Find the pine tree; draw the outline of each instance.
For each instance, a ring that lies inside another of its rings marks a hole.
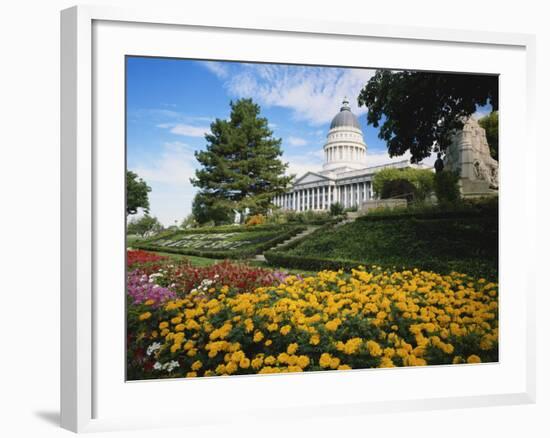
[[[264,213],[273,206],[272,200],[275,196],[284,192],[291,179],[283,174],[288,165],[280,160],[282,154],[281,139],[273,138],[273,132],[269,129],[267,119],[260,116],[260,107],[250,99],[241,99],[230,103],[231,111],[229,120],[217,119],[210,126],[211,132],[205,136],[207,143],[206,150],[194,153],[202,168],[196,171],[195,178],[191,179],[191,183],[201,189],[200,194],[220,206],[236,210],[242,214],[247,208],[252,214]]]

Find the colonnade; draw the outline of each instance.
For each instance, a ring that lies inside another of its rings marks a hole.
[[[274,204],[284,210],[304,211],[307,210],[328,210],[331,204],[338,202],[345,208],[359,206],[363,202],[373,198],[372,185],[370,181],[362,181],[347,184],[319,186],[301,189],[295,188],[290,192],[274,197]]]
[[[351,145],[335,145],[333,146],[326,146],[324,150],[324,154],[325,162],[328,163],[335,161],[364,161],[366,156],[366,151],[364,147],[355,146]]]

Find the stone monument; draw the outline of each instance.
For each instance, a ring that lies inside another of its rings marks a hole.
[[[454,134],[451,145],[447,148],[444,160],[444,166],[446,170],[458,172],[460,179],[460,184],[461,192],[464,197],[471,197],[493,195],[498,194],[498,161],[492,158],[486,136],[485,131],[473,117],[469,117],[465,122],[462,130]]]

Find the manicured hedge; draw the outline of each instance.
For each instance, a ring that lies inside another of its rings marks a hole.
[[[364,262],[344,259],[331,259],[290,254],[283,251],[272,250],[264,253],[264,254],[269,265],[291,269],[299,269],[312,271],[331,270],[337,270],[342,269],[348,271],[359,266],[369,267],[376,266],[389,271],[394,271],[407,269],[412,270],[416,268],[421,270],[432,271],[443,274],[447,274],[453,272],[467,273],[475,277],[484,277],[489,279],[496,280],[498,276],[497,268],[493,264],[478,260],[466,260],[444,261],[435,259],[425,260],[419,263],[411,263],[411,265],[403,265],[376,263],[369,264]]]
[[[428,212],[421,214],[391,215],[390,217],[376,216],[360,218],[353,222],[340,227],[324,226],[313,233],[280,248],[265,253],[266,259],[272,266],[311,270],[349,268],[360,265],[374,265],[389,269],[411,269],[416,268],[443,273],[455,271],[493,279],[497,278],[498,260],[498,216],[495,208],[481,211],[439,212]]]

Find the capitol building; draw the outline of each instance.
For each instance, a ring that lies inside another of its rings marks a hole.
[[[275,205],[284,210],[304,211],[309,210],[328,210],[331,204],[339,203],[345,208],[355,207],[360,208],[365,204],[375,199],[372,182],[375,174],[382,169],[387,168],[424,167],[420,165],[413,165],[407,160],[368,167],[368,160],[367,148],[358,119],[351,111],[348,100],[344,98],[340,110],[332,120],[325,145],[323,146],[324,164],[319,172],[308,172],[295,180],[289,190],[285,194],[275,197],[274,201]]]

